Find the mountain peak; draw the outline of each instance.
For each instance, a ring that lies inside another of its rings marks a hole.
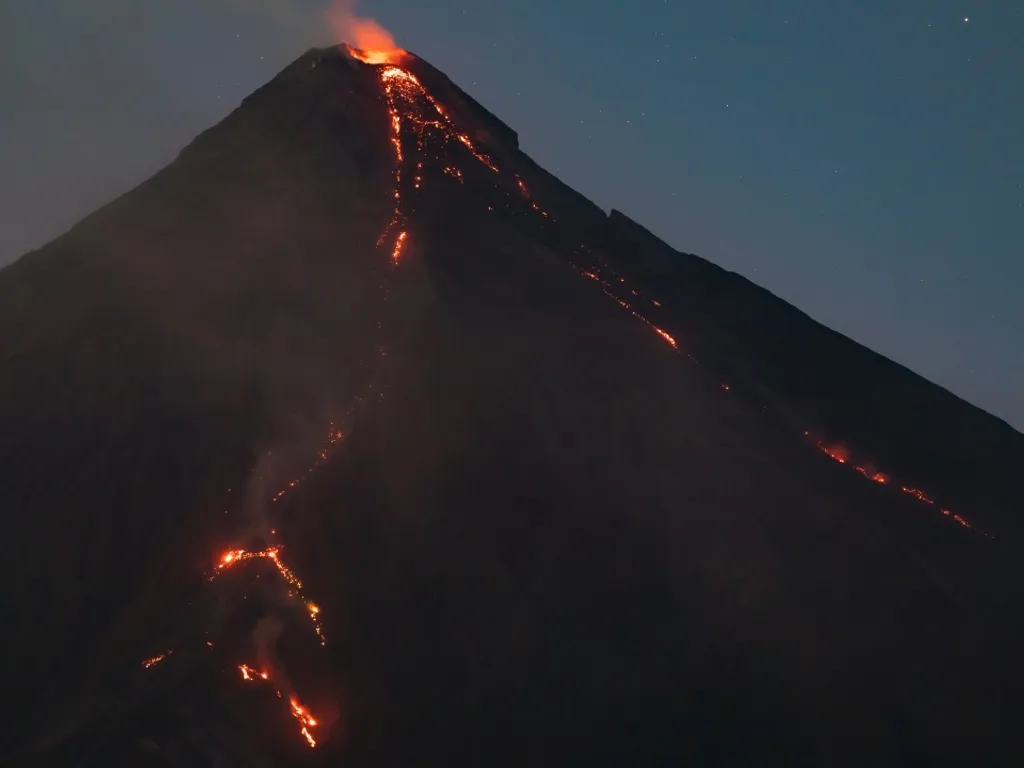
[[[6,635],[4,679],[27,719],[9,730],[27,764],[140,764],[144,753],[278,765],[349,760],[367,765],[482,762],[751,763],[768,752],[787,760],[895,764],[955,756],[986,764],[1020,747],[1008,702],[1021,676],[1016,618],[1022,581],[1014,558],[1023,438],[995,420],[821,325],[766,291],[696,256],[679,252],[618,210],[609,215],[526,157],[513,130],[417,55],[378,57],[338,46],[308,51],[182,152],[171,166],[0,275],[0,494],[10,514],[0,550],[15,630]]]

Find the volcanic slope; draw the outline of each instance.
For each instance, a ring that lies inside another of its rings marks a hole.
[[[1011,697],[1022,681],[1012,462],[1022,455],[1021,435],[715,266],[673,250],[620,214],[606,214],[528,159],[510,129],[420,58],[370,66],[338,47],[306,53],[154,177],[0,273],[0,499],[6,516],[2,555],[8,624],[1,672],[19,715],[5,722],[5,758],[25,764],[214,765],[690,762],[747,764],[769,753],[793,765],[1020,764]]]

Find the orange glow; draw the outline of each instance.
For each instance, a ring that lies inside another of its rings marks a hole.
[[[355,0],[334,0],[325,12],[325,19],[338,40],[345,43],[348,53],[357,59],[369,64],[379,65],[400,63],[408,56],[407,52],[398,47],[392,34],[373,19],[359,16],[355,11]]]
[[[662,329],[656,326],[649,320],[634,309],[629,303],[614,295],[608,285],[598,277],[592,273],[588,272],[582,272],[584,276],[594,279],[601,283],[604,289],[604,293],[610,298],[635,317],[645,323],[676,350],[678,351],[678,344],[672,336]]]
[[[392,254],[392,261],[397,264],[400,258],[403,249],[407,239],[407,232],[403,231],[398,234],[396,239]]]
[[[238,564],[252,559],[263,558],[271,561],[281,577],[294,591],[289,594],[299,598],[303,604],[321,644],[325,646],[326,640],[320,618],[321,609],[312,601],[302,595],[301,591],[303,586],[302,582],[294,572],[281,560],[280,553],[282,546],[278,545],[267,549],[253,552],[240,549],[230,550],[222,555],[213,573],[209,578],[211,581],[224,571]]]
[[[611,279],[605,279],[598,271],[576,267],[581,275],[600,284],[605,294],[623,308],[648,325],[677,350],[678,346],[674,338],[641,314],[628,302],[616,295],[617,284],[625,287],[632,296],[639,296],[638,292],[627,285],[625,278],[613,274]],[[883,486],[892,486],[892,480],[889,475],[852,463],[847,448],[840,446],[830,446],[820,440],[815,440],[816,448],[839,464],[849,466],[868,480]],[[940,506],[942,514],[963,527],[977,531],[986,538],[994,538],[989,534],[978,529],[964,517]],[[936,502],[922,490],[912,487],[896,485],[902,492],[929,506],[937,506]],[[720,385],[723,390],[728,392],[732,387],[723,381]],[[804,437],[813,440],[809,430],[803,430]],[[653,299],[649,300],[655,307],[662,307],[661,303]],[[692,354],[687,355],[694,363],[700,363]],[[525,191],[525,186],[517,176],[520,189]],[[585,246],[580,247],[585,251],[590,250]]]
[[[395,65],[399,64],[408,56],[407,52],[399,48],[393,48],[384,50],[368,48],[359,48],[351,46],[346,46],[349,54],[354,58],[368,64],[377,65]]]
[[[318,722],[306,707],[305,708],[294,695],[289,698],[290,711],[300,725],[300,732],[311,749],[317,745],[311,730],[318,726]],[[269,681],[269,674],[265,672],[258,672],[251,666],[241,663],[238,667],[244,681],[255,682],[259,680]],[[277,698],[283,698],[279,689],[275,691]]]
[[[391,218],[379,236],[377,244],[382,247],[393,235],[392,264],[397,263],[406,245],[409,232],[408,221],[410,200],[405,199],[406,195],[417,194],[423,189],[425,179],[424,168],[428,151],[458,145],[479,163],[494,173],[502,173],[495,161],[479,147],[467,133],[458,127],[446,109],[426,88],[416,75],[402,65],[406,54],[393,46],[395,42],[376,25],[368,27],[350,22],[355,15],[347,11],[340,14],[347,19],[342,36],[352,38],[359,32],[368,30],[377,36],[367,42],[357,42],[354,48],[349,46],[349,53],[360,60],[380,65],[379,80],[385,98],[390,128],[390,139],[395,155],[391,196],[393,206]],[[525,182],[513,172],[513,178],[520,194],[533,210],[546,218],[552,218],[532,199]],[[464,179],[463,169],[450,163],[440,166],[443,172],[462,183]],[[442,157],[434,155],[433,160],[443,161]],[[415,168],[406,166],[415,161]]]
[[[264,672],[258,672],[253,668],[245,664],[239,665],[239,669],[244,680],[248,681],[252,681],[258,678],[265,680],[269,679],[268,673]]]
[[[458,128],[445,108],[433,97],[414,73],[400,66],[390,64],[381,68],[379,76],[387,104],[391,134],[390,140],[395,152],[394,184],[391,195],[394,202],[392,217],[378,239],[378,245],[382,245],[394,231],[399,230],[392,251],[392,261],[396,263],[404,247],[408,232],[405,222],[407,218],[406,201],[403,197],[403,180],[412,180],[412,192],[420,191],[423,184],[424,155],[432,137],[445,146],[459,144],[478,162],[494,173],[500,173],[500,169],[490,157],[477,147],[468,134]],[[408,144],[403,144],[403,131],[414,141],[416,164],[415,169],[406,170]],[[518,190],[534,209],[544,216],[549,217],[532,199],[522,179],[514,175]],[[463,170],[448,164],[442,171],[460,182],[464,181]]]
[[[158,664],[163,661],[174,652],[170,650],[166,652],[150,658],[142,662],[143,668],[148,669]]]
[[[296,488],[305,480],[322,464],[329,458],[331,447],[345,438],[341,431],[336,429],[332,422],[329,426],[328,433],[324,445],[317,453],[317,458],[300,477],[290,481],[270,499],[275,503],[282,498],[290,491]],[[276,531],[271,532],[276,535]]]
[[[922,502],[934,506],[935,502],[922,491],[915,488],[905,487],[901,487],[901,490],[905,493],[914,497]]]
[[[317,722],[309,712],[295,697],[291,697],[289,701],[293,716],[298,720],[301,725],[301,733],[306,739],[310,747],[316,747],[316,742],[309,729],[317,726]]]
[[[818,439],[816,446],[819,450],[840,464],[847,464],[848,456],[844,448],[831,448]],[[880,472],[872,472],[860,465],[851,465],[854,470],[866,478],[881,485],[889,485],[891,481],[889,476]],[[923,491],[914,487],[902,486],[897,486],[903,493],[911,496],[921,502],[930,506],[937,506],[936,502]],[[967,519],[944,508],[940,508],[942,514],[966,528],[978,531]],[[990,534],[981,531],[982,535],[992,539]],[[804,430],[804,436],[809,437],[811,432]]]
[[[663,330],[655,326],[651,325],[655,332],[669,343],[674,349],[678,349],[678,345],[675,339],[669,334]]]
[[[817,446],[822,452],[840,464],[845,464],[847,460],[845,450],[839,447],[831,448],[820,441],[818,441]]]

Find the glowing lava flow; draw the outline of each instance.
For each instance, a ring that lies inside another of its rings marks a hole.
[[[166,652],[150,658],[142,662],[143,668],[148,669],[158,664],[163,661],[174,652],[170,650]]]
[[[613,293],[616,282],[626,286],[626,279],[618,276],[617,281],[607,281],[597,272],[591,269],[578,269],[581,275],[598,283],[606,295],[635,317],[645,323],[674,348],[678,350],[678,344],[673,337],[641,314],[628,302],[620,298]],[[867,479],[879,485],[892,486],[889,475],[851,463],[845,451],[831,447],[819,440],[815,442],[816,448],[839,464],[847,465]],[[980,530],[961,515],[939,505],[922,490],[907,486],[895,485],[901,492],[911,496],[923,503],[938,508],[942,514],[963,527],[980,533],[988,538],[993,538],[990,534]],[[651,305],[661,308],[660,302],[650,298]],[[730,384],[722,383],[721,388],[725,391],[730,391]],[[639,296],[636,290],[631,290],[632,295]],[[810,433],[805,431],[804,436],[809,437]],[[688,355],[696,363],[694,356]]]
[[[267,681],[270,678],[266,672],[258,672],[253,668],[245,664],[239,665],[239,669],[244,680],[249,681],[255,680],[257,677]]]
[[[831,447],[819,440],[814,443],[817,449],[839,464],[850,466],[857,473],[876,484],[893,487],[927,505],[937,507],[943,515],[965,528],[975,531],[988,538],[994,538],[989,534],[982,531],[962,516],[940,505],[920,489],[899,485],[894,486],[889,476],[881,472],[869,470],[862,466],[852,463],[844,450]],[[592,269],[578,269],[581,275],[598,283],[606,295],[635,317],[645,323],[674,348],[678,350],[678,344],[674,338],[641,314],[628,302],[613,293],[616,283],[627,287],[625,278],[619,277],[614,281],[608,281]],[[725,391],[731,391],[731,386],[723,382],[720,387]],[[656,307],[662,307],[660,302],[650,298],[650,303]],[[639,296],[637,290],[629,290],[632,295]],[[810,431],[804,431],[804,437],[810,437]],[[688,355],[693,362],[698,362],[693,355]]]
[[[277,502],[311,476],[314,471],[329,458],[330,448],[344,439],[344,433],[338,429],[331,423],[328,429],[328,434],[324,446],[317,453],[317,458],[307,469],[303,475],[291,481],[283,488],[272,497],[271,501]]]
[[[318,722],[307,709],[300,702],[294,695],[289,697],[290,710],[293,717],[299,722],[301,727],[300,731],[311,748],[316,746],[316,741],[311,730],[317,726]],[[251,682],[265,681],[269,682],[269,674],[265,672],[258,672],[251,666],[241,663],[238,667],[243,680]],[[283,698],[281,690],[274,690],[277,698]]]
[[[831,447],[819,440],[814,443],[818,449],[827,456],[840,464],[851,466],[854,470],[866,478],[882,485],[891,485],[890,478],[885,474],[878,472],[872,472],[858,465],[850,464],[844,451]],[[965,528],[977,531],[988,538],[992,538],[991,535],[979,529],[962,516],[940,506],[930,497],[919,489],[898,484],[897,488],[903,493],[911,496],[921,502],[930,506],[938,507],[942,514]],[[805,431],[803,436],[810,437],[809,431]]]
[[[642,315],[630,304],[624,300],[613,294],[611,285],[600,277],[596,272],[589,270],[580,270],[580,274],[587,278],[598,282],[601,286],[605,295],[607,296],[632,315],[650,327],[653,331],[670,345],[674,349],[678,351],[679,347],[675,338],[666,331],[658,326]]]
[[[222,555],[213,573],[207,579],[211,581],[224,571],[240,563],[254,559],[267,559],[271,561],[284,581],[292,588],[288,595],[300,599],[313,625],[322,646],[326,644],[326,640],[320,619],[321,607],[301,594],[303,584],[296,574],[282,562],[280,556],[281,544],[259,551],[249,551],[242,549],[230,550]]]
[[[302,583],[294,573],[284,565],[279,556],[280,551],[283,547],[279,545],[261,551],[253,552],[241,549],[231,550],[224,554],[217,565],[214,576],[225,569],[244,561],[256,558],[265,558],[271,560],[284,580],[297,590],[301,589]]]
[[[394,184],[392,194],[394,209],[390,220],[377,242],[380,246],[394,233],[395,239],[392,254],[392,263],[398,263],[408,239],[408,202],[403,194],[403,187],[411,181],[411,191],[418,192],[422,188],[425,152],[432,138],[443,147],[460,146],[479,163],[495,174],[502,173],[493,159],[480,149],[466,133],[458,129],[449,113],[434,97],[412,71],[399,65],[405,54],[396,61],[386,53],[381,54],[349,48],[349,52],[356,58],[369,64],[381,64],[379,78],[387,105],[390,130],[390,140],[395,152]],[[551,218],[533,199],[520,176],[514,172],[513,178],[520,195],[530,204],[531,208],[546,218]],[[415,143],[414,158],[409,158],[409,153],[403,144],[403,128],[411,133]],[[464,179],[462,170],[449,164],[441,167],[444,173],[462,183]],[[415,159],[415,168],[406,168]]]
[[[396,48],[388,50],[371,50],[356,48],[350,45],[346,45],[347,52],[354,58],[365,63],[373,65],[399,65],[408,57],[408,53],[402,49]]]

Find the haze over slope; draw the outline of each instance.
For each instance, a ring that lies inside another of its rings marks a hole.
[[[1024,457],[1024,438],[1004,424],[832,332],[740,278],[667,246],[621,215],[608,216],[524,156],[513,131],[424,61],[396,54],[373,59],[338,48],[308,52],[147,182],[0,274],[0,485],[8,532],[1,550],[13,621],[3,671],[26,716],[11,728],[26,760],[72,756],[107,764],[148,742],[167,765],[231,755],[236,761],[509,762],[679,759],[747,761],[769,749],[792,762],[902,764],[913,760],[992,763],[1015,756],[1008,697],[1019,680],[1017,598],[1015,469]]]

